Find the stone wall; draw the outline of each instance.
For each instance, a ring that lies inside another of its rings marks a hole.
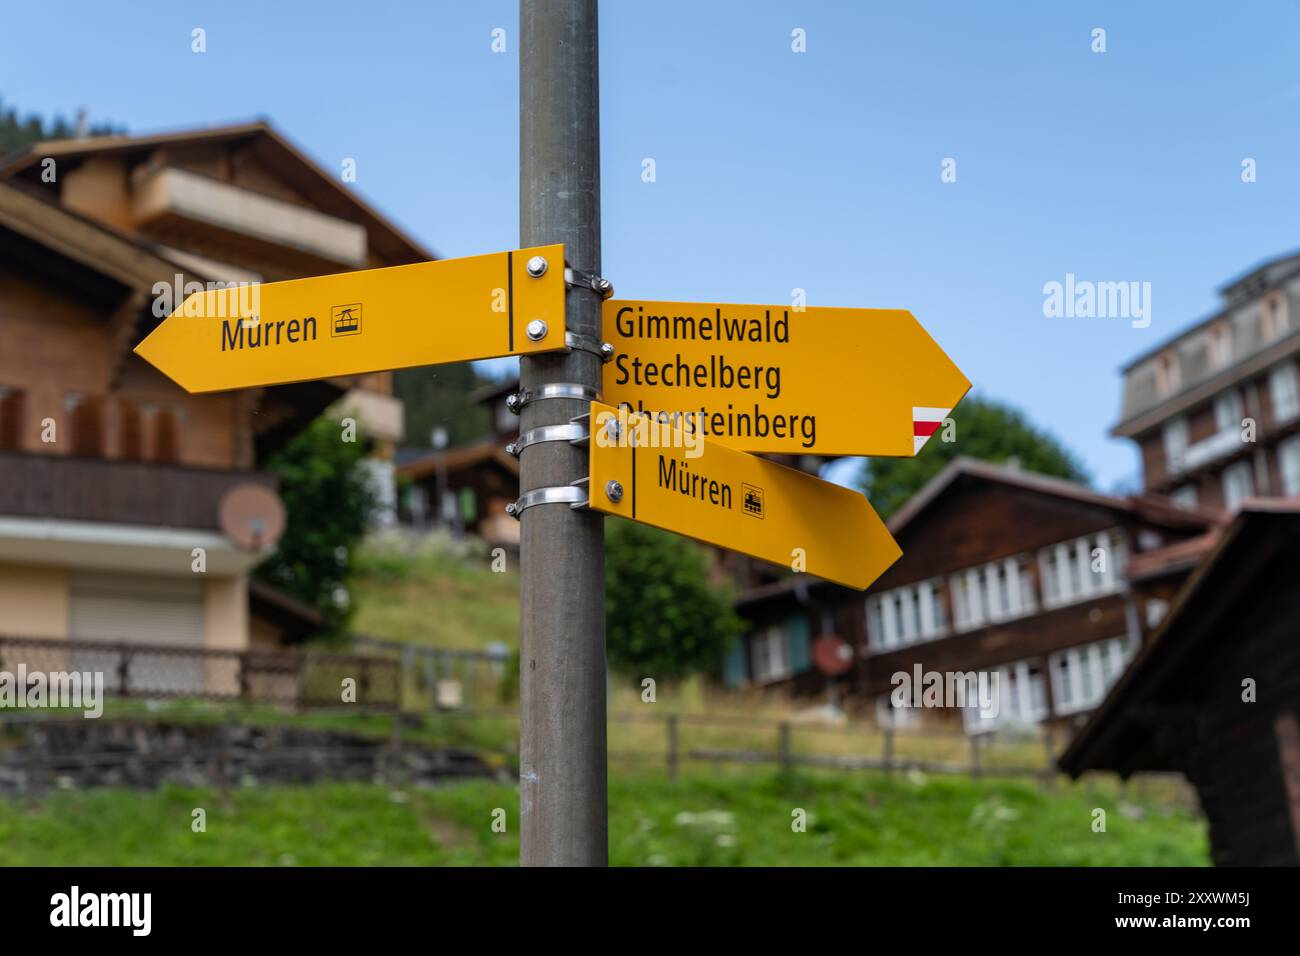
[[[487,777],[495,774],[474,752],[459,748],[442,748],[338,732],[292,727],[237,724],[188,724],[140,720],[47,719],[0,724],[0,796],[40,793],[52,788],[71,789],[106,786],[152,789],[166,783],[190,786],[237,786],[300,784],[328,780],[350,780],[428,785],[466,777]]]

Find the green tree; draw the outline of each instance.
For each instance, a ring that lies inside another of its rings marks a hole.
[[[431,447],[430,435],[434,425],[447,428],[450,448],[484,437],[490,429],[489,410],[469,400],[469,394],[487,381],[477,373],[471,363],[455,363],[446,365],[399,370],[394,375],[394,393],[405,404],[405,434],[403,444],[410,446]]]
[[[0,158],[8,153],[15,152],[42,141],[69,138],[75,134],[75,125],[58,116],[51,122],[44,121],[39,115],[31,114],[22,119],[14,107],[6,106],[0,99]],[[87,131],[88,135],[107,135],[123,131],[110,124],[97,123],[90,126]]]
[[[257,577],[316,608],[327,620],[327,637],[340,636],[351,616],[352,604],[348,587],[353,549],[363,536],[376,499],[367,473],[361,463],[365,456],[365,444],[358,435],[355,442],[342,441],[339,423],[322,416],[267,460],[265,468],[278,477],[287,512],[287,527],[274,554],[255,571]]]
[[[648,676],[660,682],[679,678],[691,673],[713,671],[720,665],[728,640],[742,632],[742,623],[733,610],[730,590],[709,584],[708,556],[699,546],[685,538],[622,519],[612,518],[606,520],[606,621],[608,657],[612,670],[637,680]]]
[[[1035,426],[1017,409],[991,399],[966,397],[916,458],[871,458],[860,475],[860,485],[875,509],[884,519],[896,511],[928,481],[959,455],[980,459],[998,464],[1014,463],[1024,470],[1085,483],[1089,480],[1083,465],[1051,435]]]

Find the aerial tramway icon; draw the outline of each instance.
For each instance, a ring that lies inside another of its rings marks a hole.
[[[359,334],[361,330],[362,307],[360,303],[334,306],[331,310],[331,336],[337,336]]]

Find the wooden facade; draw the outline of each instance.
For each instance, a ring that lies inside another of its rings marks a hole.
[[[750,634],[731,651],[725,669],[726,682],[770,684],[804,696],[837,692],[842,700],[882,713],[899,672],[1000,672],[1011,697],[1007,720],[1020,723],[1077,722],[1095,703],[1145,636],[1164,605],[1163,598],[1124,576],[1129,559],[1197,538],[1213,524],[1213,515],[1174,508],[1158,498],[1110,498],[1075,484],[959,458],[922,490],[889,523],[904,555],[865,594],[795,575],[744,592],[738,607],[751,624]],[[853,647],[853,667],[844,678],[828,679],[807,666],[769,667],[784,656],[770,647],[785,631],[791,636],[785,661],[805,660],[800,646],[822,634],[835,634]],[[954,720],[959,715],[949,712],[929,715],[928,720]]]
[[[491,546],[519,547],[518,522],[506,514],[505,507],[519,496],[519,462],[505,450],[498,437],[490,436],[472,444],[440,452],[434,451],[398,465],[396,473],[403,490],[400,516],[405,522],[418,525],[449,523],[457,533],[476,534]]]
[[[1221,310],[1126,366],[1122,416],[1111,434],[1134,440],[1141,457],[1144,487],[1186,503],[1230,511],[1248,497],[1283,497],[1300,495],[1300,256],[1292,254],[1269,262],[1221,288]]]
[[[1255,501],[1245,505],[1179,594],[1166,619],[1061,758],[1061,766],[1076,777],[1089,770],[1111,770],[1125,776],[1145,770],[1182,771],[1194,785],[1209,823],[1212,857],[1218,865],[1298,865],[1300,861],[1300,650],[1295,631],[1300,614],[1300,589],[1295,587],[1296,568],[1300,560],[1300,503]]]
[[[16,637],[160,640],[232,649],[302,637],[318,624],[302,608],[262,592],[250,601],[247,571],[266,555],[248,552],[225,533],[219,515],[229,492],[248,486],[274,491],[275,481],[259,470],[261,462],[330,406],[359,408],[381,472],[400,431],[401,409],[386,374],[190,396],[131,351],[198,284],[266,281],[427,260],[431,254],[395,228],[263,122],[159,136],[82,138],[39,144],[0,163],[0,632]],[[202,577],[191,568],[196,547],[207,557]]]

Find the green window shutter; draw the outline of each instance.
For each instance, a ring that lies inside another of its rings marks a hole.
[[[733,636],[728,643],[724,659],[723,675],[724,685],[728,688],[735,688],[744,684],[748,678],[748,672],[746,648],[746,641],[738,636]]]
[[[792,673],[797,674],[811,669],[810,630],[809,620],[806,615],[798,615],[790,619],[787,623],[787,631],[789,643],[789,660]]]

